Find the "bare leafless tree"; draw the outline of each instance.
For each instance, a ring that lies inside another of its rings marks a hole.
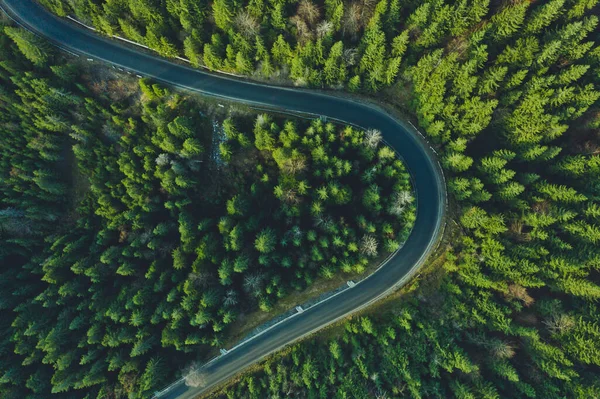
[[[377,0],[362,0],[361,3],[361,20],[363,23],[363,25],[366,25],[373,15],[376,7],[379,1]]]
[[[361,9],[362,8],[359,2],[353,2],[348,6],[344,15],[342,27],[342,32],[344,36],[349,36],[355,38],[362,26],[361,15],[362,14]]]
[[[246,37],[250,37],[254,36],[259,33],[260,26],[255,17],[246,9],[243,9],[236,15],[235,22],[240,32]]]
[[[388,212],[393,215],[398,216],[402,215],[405,210],[407,205],[413,201],[412,194],[408,191],[400,191],[402,192],[397,192],[392,196],[389,207]]]
[[[267,114],[260,114],[256,117],[255,126],[260,127],[261,127],[270,121],[270,120]]]
[[[356,39],[360,30],[364,28],[373,15],[378,0],[359,0],[353,2],[346,8],[342,22],[342,32],[344,36],[349,36],[353,39]]]
[[[375,148],[378,146],[382,139],[382,135],[380,131],[375,129],[368,129],[365,133],[364,139],[363,142],[367,147],[371,148]]]
[[[507,292],[507,297],[516,299],[522,301],[525,306],[529,306],[534,303],[534,299],[528,293],[526,288],[518,284],[509,284]]]
[[[283,200],[288,203],[292,204],[296,204],[299,203],[299,198],[297,194],[297,191],[293,189],[285,189],[283,195]]]
[[[346,48],[348,49],[344,49],[342,56],[343,60],[346,65],[351,66],[355,65],[356,63],[358,52],[356,48]]]
[[[505,359],[512,358],[515,354],[515,350],[513,345],[509,342],[502,340],[498,339],[494,339],[489,342],[487,346],[488,346],[492,355],[493,356],[498,359]]]
[[[312,25],[319,19],[320,15],[320,11],[318,6],[309,0],[301,0],[298,7],[297,15],[304,20],[307,24]]]
[[[333,24],[330,22],[325,20],[320,22],[319,22],[316,27],[316,33],[318,38],[323,38],[329,34],[333,31]]]
[[[296,25],[297,35],[301,42],[305,42],[313,38],[313,31],[303,18],[297,15],[290,18],[290,22],[294,23]]]
[[[402,205],[407,205],[413,202],[414,198],[411,192],[407,190],[406,190],[396,193],[395,200],[396,201]]]
[[[303,157],[295,157],[288,159],[282,166],[282,168],[286,173],[295,174],[302,171],[306,168],[306,159]]]
[[[243,284],[245,291],[257,297],[261,292],[262,287],[263,275],[257,274],[252,274],[246,276]]]
[[[392,215],[399,216],[403,214],[406,208],[405,206],[400,204],[397,202],[392,202],[389,208],[388,212]]]
[[[191,387],[197,388],[206,386],[208,381],[206,373],[202,372],[197,364],[193,363],[185,369],[184,374],[184,379],[186,386]]]
[[[361,238],[360,252],[366,255],[366,256],[373,257],[377,255],[378,249],[378,242],[377,240],[374,236],[370,235],[364,235],[362,239]]]
[[[155,160],[155,163],[159,166],[164,166],[170,164],[169,155],[165,153],[160,153]]]
[[[563,314],[554,314],[543,322],[552,334],[560,334],[566,332],[575,326],[575,321],[574,317],[567,314],[561,313]]]

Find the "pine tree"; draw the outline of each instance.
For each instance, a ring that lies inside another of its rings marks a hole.
[[[24,56],[36,66],[45,66],[52,60],[53,56],[52,50],[47,42],[34,34],[24,29],[5,26],[4,31],[15,43]]]

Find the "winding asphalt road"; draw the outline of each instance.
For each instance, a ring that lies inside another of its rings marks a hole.
[[[414,228],[403,248],[376,272],[352,288],[286,321],[212,362],[204,369],[208,383],[204,388],[190,388],[180,381],[160,397],[171,399],[191,399],[231,377],[245,368],[286,345],[376,301],[409,279],[432,251],[441,234],[444,218],[446,196],[442,171],[429,146],[412,130],[382,111],[371,106],[346,99],[300,90],[267,86],[224,77],[179,65],[141,51],[137,51],[55,17],[31,0],[0,0],[0,5],[14,19],[27,28],[43,36],[63,48],[86,57],[107,62],[186,90],[266,108],[319,115],[366,128],[374,128],[381,131],[385,139],[403,158],[413,178],[417,193],[417,216]]]

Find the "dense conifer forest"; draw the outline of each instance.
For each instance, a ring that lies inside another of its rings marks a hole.
[[[71,14],[108,34],[119,34],[145,44],[166,56],[184,55],[194,64],[280,83],[346,89],[388,99],[411,115],[439,151],[453,201],[449,230],[454,232],[436,268],[407,295],[385,305],[385,312],[368,313],[345,322],[343,328],[287,349],[218,394],[230,398],[600,398],[600,85],[597,0],[504,1],[304,0],[199,1],[191,0],[40,0],[59,15]],[[146,397],[176,372],[182,358],[203,347],[218,346],[243,302],[267,311],[281,295],[333,273],[362,270],[373,249],[390,252],[403,242],[414,218],[407,172],[373,132],[362,132],[318,122],[283,121],[271,116],[226,119],[218,151],[202,139],[212,128],[194,100],[143,80],[131,86],[117,78],[100,81],[76,66],[56,62],[57,53],[21,29],[6,28],[0,39],[2,129],[1,161],[0,396],[10,398]],[[257,195],[269,195],[265,207],[278,208],[272,221],[256,216]],[[201,174],[211,155],[230,176]],[[340,218],[348,207],[359,210],[354,220]],[[373,177],[365,172],[377,165]]]
[[[331,278],[337,273],[362,273],[373,258],[396,251],[408,237],[415,217],[410,177],[394,151],[381,142],[381,134],[316,121],[285,120],[267,115],[230,117],[215,126],[192,97],[175,93],[143,79],[138,82],[126,75],[114,76],[105,66],[93,69],[63,59],[38,38],[20,28],[6,27],[0,36],[2,93],[2,194],[0,198],[2,347],[0,395],[4,398],[47,397],[51,392],[61,397],[146,397],[177,373],[182,360],[221,346],[231,324],[239,314],[259,309],[268,313],[276,301],[294,290],[302,290],[318,278]]]
[[[411,90],[411,108],[431,140],[440,146],[443,164],[449,175],[449,189],[458,205],[457,235],[443,258],[443,267],[402,300],[386,305],[386,313],[358,316],[325,336],[293,347],[265,362],[262,370],[241,378],[220,396],[232,398],[294,397],[321,398],[600,398],[600,202],[600,112],[598,107],[600,72],[596,1],[558,1],[540,2],[378,2],[373,9],[384,11],[367,21],[360,41],[366,43],[373,29],[383,29],[380,44],[391,46],[381,53],[393,57],[396,38],[385,21],[403,21],[392,25],[409,36],[393,93]],[[361,82],[370,82],[369,70],[357,71]],[[343,10],[362,6],[363,2],[343,2]],[[354,42],[342,32],[337,34],[346,47]],[[359,66],[369,47],[363,45],[358,51]],[[346,22],[351,14],[345,11],[341,20]]]

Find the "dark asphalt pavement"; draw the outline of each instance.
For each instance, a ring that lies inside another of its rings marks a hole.
[[[300,90],[261,85],[224,77],[175,64],[156,56],[124,46],[114,40],[107,39],[53,16],[31,0],[0,0],[0,4],[9,14],[23,25],[64,48],[95,60],[102,60],[177,87],[207,95],[222,97],[238,102],[291,111],[322,115],[366,128],[374,128],[381,131],[385,139],[403,158],[413,178],[417,192],[417,216],[414,228],[408,240],[400,251],[375,273],[361,283],[330,300],[315,306],[279,325],[211,363],[205,370],[208,380],[207,386],[203,388],[189,388],[180,382],[160,398],[168,399],[191,399],[222,382],[271,353],[294,341],[370,304],[410,278],[434,248],[442,230],[445,208],[445,187],[440,167],[428,145],[412,130],[407,129],[404,124],[372,106],[341,98]]]

